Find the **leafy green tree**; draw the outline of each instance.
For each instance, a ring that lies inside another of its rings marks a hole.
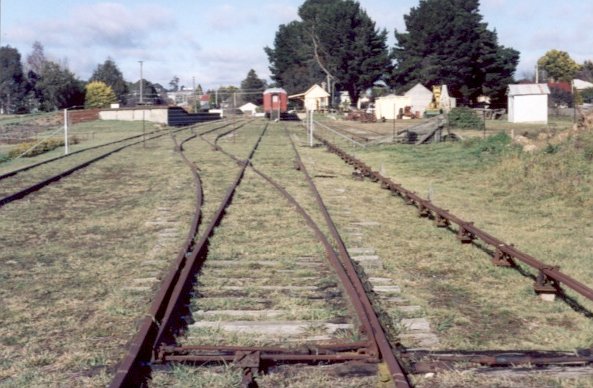
[[[572,80],[580,69],[580,65],[575,62],[569,55],[567,52],[554,49],[549,51],[537,61],[539,70],[544,72],[547,81],[556,82],[564,81],[569,82]]]
[[[272,78],[289,92],[293,93],[297,84],[301,92],[310,87],[313,83],[328,82],[337,89],[348,91],[352,102],[356,103],[361,92],[372,86],[374,82],[382,78],[389,68],[390,62],[386,44],[387,32],[376,28],[375,23],[360,6],[356,0],[306,0],[299,9],[299,15],[302,20],[281,26],[276,36],[274,49],[265,48],[271,65]]]
[[[516,50],[499,45],[496,32],[488,30],[479,12],[479,0],[421,0],[418,6],[411,9],[409,14],[404,16],[407,32],[395,31],[396,45],[391,53],[396,65],[393,71],[392,83],[400,90],[405,90],[419,82],[430,88],[434,85],[446,84],[453,95],[460,99],[462,103],[471,103],[476,101],[478,96],[485,94],[491,96],[494,100],[501,99],[508,84],[512,82],[512,78],[518,63],[519,54]]]
[[[240,93],[242,91],[238,87],[234,86],[222,86],[217,90],[218,100],[219,106],[225,106],[235,108],[242,104],[242,97]]]
[[[93,81],[85,86],[86,91],[85,100],[85,108],[102,108],[109,107],[113,103],[117,102],[117,97],[111,87],[101,81]]]
[[[142,104],[152,104],[157,105],[162,103],[167,100],[162,98],[162,94],[166,92],[165,88],[158,84],[154,84],[144,78],[142,81]],[[138,82],[128,84],[129,93],[127,100],[127,105],[132,106],[138,105],[140,102],[140,81],[136,81]]]
[[[353,104],[357,103],[360,93],[373,86],[374,82],[380,79],[388,72],[391,63],[386,45],[387,37],[387,31],[377,29],[375,23],[360,6],[358,2],[350,0],[307,0],[299,9],[299,15],[303,21],[306,36],[312,41],[315,60],[327,76],[329,83],[334,82],[337,89],[347,91]]]
[[[90,82],[95,81],[100,81],[104,83],[112,89],[116,96],[118,101],[125,105],[128,92],[128,87],[119,68],[111,58],[108,58],[103,64],[99,64],[93,73],[90,79]]]
[[[259,105],[263,104],[263,92],[266,87],[266,82],[258,77],[255,70],[251,69],[248,73],[246,78],[241,83],[241,89],[243,93],[243,101],[250,102],[254,104]]]
[[[584,103],[589,103],[589,104],[593,103],[593,88],[587,88],[580,91],[580,95]]]
[[[52,61],[48,61],[43,64],[41,72],[35,86],[38,96],[40,96],[40,108],[45,111],[51,111],[76,106],[83,105],[84,101],[84,92],[83,83],[75,77],[71,71]]]
[[[28,90],[28,83],[23,72],[20,54],[17,49],[8,46],[0,48],[0,113],[15,113],[24,111],[26,109],[25,100],[25,96]]]

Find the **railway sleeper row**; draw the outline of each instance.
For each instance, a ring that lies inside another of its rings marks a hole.
[[[200,239],[194,246],[190,254],[183,254],[184,260],[183,264],[178,264],[162,288],[151,309],[150,319],[146,319],[128,354],[111,386],[125,386],[129,384],[142,384],[148,363],[158,364],[176,362],[186,363],[223,362],[234,361],[245,370],[243,385],[250,386],[254,384],[254,374],[270,362],[281,363],[330,363],[350,361],[361,361],[378,363],[379,359],[375,342],[368,339],[361,341],[331,341],[327,343],[313,344],[295,349],[287,348],[279,351],[266,347],[257,349],[241,347],[231,349],[222,347],[225,353],[220,354],[221,346],[170,346],[175,337],[186,332],[187,327],[182,322],[191,322],[192,317],[188,316],[189,308],[187,301],[195,282],[193,274],[203,266],[208,252],[208,241],[215,227],[220,224],[223,215],[247,167],[251,166],[254,171],[282,192],[282,187],[264,174],[255,170],[250,161],[263,135],[263,131],[261,136],[247,159],[238,161],[242,168],[235,182],[229,189],[217,213]],[[371,327],[360,329],[361,338],[375,330]],[[333,254],[333,250],[326,240],[325,245],[326,256]],[[305,217],[309,226],[314,227],[312,219]],[[340,267],[339,259],[333,258],[334,265]],[[368,314],[367,310],[359,306],[358,311]],[[317,227],[317,237],[324,237]],[[351,296],[356,294],[351,285],[350,289]],[[397,386],[409,386],[403,377],[405,383]],[[285,197],[289,198],[288,193],[284,192]],[[343,280],[348,278],[342,274]],[[298,202],[292,204],[298,207]],[[360,302],[355,298],[355,304]]]

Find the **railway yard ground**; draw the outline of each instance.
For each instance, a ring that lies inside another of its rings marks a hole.
[[[71,133],[80,139],[73,152],[119,140],[123,142],[76,154],[0,181],[1,197],[84,160],[125,145],[122,149],[33,193],[0,206],[0,386],[102,386],[109,385],[171,267],[188,236],[197,206],[202,210],[193,247],[198,245],[234,181],[240,181],[220,222],[213,225],[204,260],[191,284],[184,329],[173,340],[179,346],[281,347],[291,343],[324,346],[337,342],[359,343],[367,340],[350,294],[300,209],[304,211],[337,252],[340,246],[302,174],[308,172],[337,229],[391,345],[398,355],[416,352],[538,351],[589,354],[593,353],[593,302],[568,288],[552,302],[541,299],[533,289],[538,272],[522,264],[512,268],[492,265],[492,249],[480,241],[461,245],[454,227],[438,228],[404,200],[370,179],[353,176],[353,168],[317,141],[311,148],[304,126],[297,122],[267,122],[262,119],[206,123],[189,128],[164,128],[148,124],[99,121],[74,125]],[[420,146],[385,144],[363,148],[319,126],[317,134],[411,191],[536,258],[590,287],[593,283],[593,166],[592,133],[581,133],[528,154],[511,142],[505,123],[490,122],[486,138],[480,130],[460,132],[465,140]],[[408,374],[412,387],[593,387],[593,366],[512,367],[491,368],[460,364],[442,370]],[[374,387],[385,382],[382,363],[328,363],[321,366],[283,365],[255,378],[259,387]],[[156,364],[148,384],[152,387],[240,387],[245,371],[229,362],[218,365]],[[323,123],[346,135],[371,137],[391,134],[393,123],[356,123],[324,119]],[[545,127],[529,126],[513,128],[527,137],[568,132],[571,124],[560,120]],[[63,147],[42,155],[0,163],[0,175],[59,155]],[[193,165],[200,179],[197,185],[188,165]],[[292,204],[281,188],[297,202]]]

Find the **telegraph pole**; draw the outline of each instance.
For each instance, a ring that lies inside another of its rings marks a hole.
[[[0,47],[2,47],[2,31],[1,27],[2,17],[2,4],[1,0],[0,1]]]
[[[139,103],[142,104],[143,104],[143,61],[141,60],[142,61],[138,61],[140,65],[140,96]]]

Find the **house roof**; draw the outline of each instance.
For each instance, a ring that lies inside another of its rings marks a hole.
[[[509,96],[526,95],[547,95],[551,93],[547,84],[512,84],[508,86],[507,93]]]
[[[417,83],[416,85],[411,88],[405,93],[403,94],[406,96],[412,94],[419,94],[419,93],[428,95],[428,94],[432,95],[432,91],[430,90],[420,83]]]
[[[574,79],[573,82],[574,87],[579,90],[590,88],[593,88],[593,83],[586,81],[578,79]]]
[[[298,98],[304,98],[307,96],[312,94],[317,98],[322,97],[320,98],[328,97],[331,95],[320,86],[316,84],[315,84],[312,86],[305,92],[289,96],[289,99]]]
[[[258,107],[257,105],[250,102],[239,107],[240,110],[252,110]]]

